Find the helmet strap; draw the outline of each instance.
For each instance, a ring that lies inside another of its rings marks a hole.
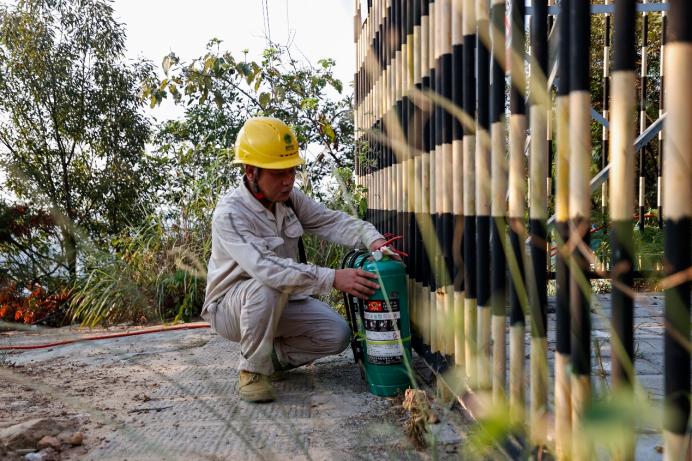
[[[258,183],[258,178],[260,170],[259,166],[254,168],[256,168],[256,173],[251,182],[246,174],[243,176],[244,184],[253,195],[261,204],[267,208],[271,208],[274,202],[268,199],[260,189]]]

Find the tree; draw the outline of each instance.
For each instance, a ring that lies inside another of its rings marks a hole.
[[[161,153],[176,159],[176,174],[198,179],[207,177],[206,184],[220,185],[209,168],[212,163],[229,165],[233,157],[233,145],[237,132],[248,117],[258,115],[273,116],[281,119],[293,127],[302,150],[312,150],[304,171],[306,182],[317,186],[337,168],[352,168],[354,153],[351,96],[343,96],[343,84],[333,76],[334,60],[322,59],[314,66],[294,58],[289,48],[273,44],[264,51],[259,62],[248,60],[247,50],[239,60],[231,53],[220,49],[221,42],[213,38],[208,44],[206,53],[188,64],[180,63],[174,53],[163,58],[163,79],[151,78],[145,86],[144,94],[153,108],[169,95],[178,104],[184,104],[186,108],[185,120],[164,124],[156,139]],[[229,172],[223,175],[229,186],[237,176]],[[317,194],[324,191],[321,187],[313,187]],[[174,189],[179,191],[190,190],[185,186]]]
[[[80,234],[102,243],[129,224],[138,222],[151,208],[148,199],[158,175],[157,162],[145,154],[144,146],[150,135],[150,124],[141,111],[140,83],[152,70],[151,65],[143,62],[127,66],[123,61],[125,34],[123,27],[114,20],[111,6],[103,0],[20,0],[15,7],[3,6],[0,10],[0,166],[7,177],[5,186],[20,200],[31,203],[33,208],[51,213],[60,235],[61,262],[72,278],[76,276]]]

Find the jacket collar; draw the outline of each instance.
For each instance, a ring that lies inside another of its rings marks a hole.
[[[243,184],[239,185],[237,189],[241,197],[243,202],[247,205],[250,210],[259,216],[265,216],[270,220],[278,223],[282,223],[286,215],[286,205],[282,202],[275,202],[275,211],[273,213],[260,202],[248,188],[245,184],[245,180],[243,180]]]

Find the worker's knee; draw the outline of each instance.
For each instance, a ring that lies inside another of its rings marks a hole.
[[[261,283],[257,282],[250,285],[247,290],[244,305],[244,307],[250,307],[256,311],[264,311],[271,312],[275,310],[281,298],[281,294],[279,291]]]
[[[351,331],[347,323],[343,319],[339,318],[334,323],[333,328],[333,332],[330,341],[330,347],[332,347],[331,354],[338,354],[347,348],[350,342]]]

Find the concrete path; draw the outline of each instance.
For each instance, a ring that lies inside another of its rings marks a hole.
[[[377,398],[368,392],[353,361],[350,350],[289,373],[286,380],[274,383],[280,399],[272,404],[254,405],[237,399],[237,375],[238,347],[206,329],[176,331],[73,344],[52,348],[0,355],[0,393],[0,429],[30,418],[48,417],[70,422],[75,430],[84,431],[84,445],[62,451],[62,459],[154,459],[304,459],[327,460],[374,459],[455,459],[464,455],[465,441],[473,426],[458,409],[450,411],[438,405],[434,408],[441,422],[432,426],[438,440],[432,449],[416,450],[403,432],[407,414],[401,407],[401,399]],[[663,294],[638,294],[635,311],[635,342],[637,379],[649,396],[647,403],[632,403],[639,415],[637,460],[662,460],[660,426],[663,391]],[[609,295],[593,296],[592,375],[595,399],[605,395],[610,379]],[[37,332],[0,333],[0,345],[49,341],[86,334],[78,329],[67,328]],[[549,315],[549,356],[551,373],[554,350],[554,314]],[[529,352],[527,332],[526,365],[528,370]],[[608,459],[607,453],[599,452],[601,459]],[[608,438],[607,432],[594,435]]]
[[[468,424],[459,412],[436,408],[441,421],[434,428],[439,440],[433,449],[418,452],[405,435],[402,427],[408,415],[401,407],[401,399],[377,398],[368,392],[353,361],[350,350],[289,373],[284,381],[274,383],[280,397],[276,403],[256,405],[240,401],[237,395],[237,377],[238,347],[206,329],[167,332],[88,342],[5,355],[0,370],[0,381],[11,383],[0,390],[0,429],[27,419],[46,417],[68,422],[85,434],[84,446],[63,450],[62,459],[172,460],[177,459],[312,459],[317,460],[454,458],[461,440],[462,427]],[[0,344],[50,341],[61,335],[75,335],[77,331],[63,329],[38,335],[0,335]]]

